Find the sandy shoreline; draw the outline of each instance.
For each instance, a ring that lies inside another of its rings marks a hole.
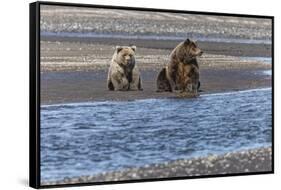
[[[114,92],[108,91],[106,85],[107,72],[115,46],[106,44],[77,42],[59,41],[41,41],[41,104],[48,104],[90,101],[115,100],[129,100],[151,98],[158,98],[175,97],[174,93],[156,93],[156,78],[159,70],[168,63],[170,53],[172,48],[162,49],[152,48],[147,45],[147,47],[137,47],[137,51],[136,60],[141,73],[144,91]],[[244,58],[250,55],[254,55],[254,57],[263,57],[268,58],[271,54],[271,50],[266,48],[263,49],[264,45],[256,46],[262,48],[251,48],[244,44],[236,44],[237,47],[228,44],[228,48],[225,48],[223,54],[213,54],[212,51],[222,53],[219,45],[215,46],[211,43],[207,43],[212,52],[204,49],[205,54],[199,58],[201,87],[202,93],[209,93],[231,91],[268,87],[271,87],[271,76],[263,74],[263,71],[271,69],[271,64],[259,60]],[[239,52],[239,47],[243,47],[249,51],[240,51],[240,56],[232,56],[231,54],[236,51]],[[165,41],[166,46],[169,46],[169,42]],[[218,43],[224,46],[227,44]]]
[[[104,173],[96,175],[90,176],[85,176],[69,178],[65,178],[64,180],[46,182],[42,181],[41,185],[69,184],[78,183],[100,182],[109,181],[135,180],[138,179],[147,179],[164,178],[190,176],[215,175],[226,174],[244,173],[261,172],[268,172],[272,171],[272,151],[271,147],[266,147],[264,148],[259,148],[228,153],[221,155],[211,155],[204,157],[195,158],[187,159],[182,159],[174,161],[164,163],[148,165],[143,167],[135,168],[131,168],[119,171]]]

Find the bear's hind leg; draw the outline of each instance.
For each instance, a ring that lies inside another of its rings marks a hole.
[[[110,79],[107,81],[107,84],[108,90],[114,91],[114,87],[113,84]]]
[[[134,70],[132,74],[132,80],[129,85],[130,85],[129,88],[131,90],[137,91],[138,90],[142,90],[141,79],[139,72],[136,70]]]
[[[166,68],[163,68],[158,75],[157,80],[157,92],[162,92],[167,91],[172,92],[172,89],[168,79],[167,80],[166,72]]]

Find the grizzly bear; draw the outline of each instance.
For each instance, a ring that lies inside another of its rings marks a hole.
[[[136,46],[117,46],[113,55],[111,63],[109,68],[107,80],[107,86],[109,90],[121,91],[136,90],[142,90],[141,80],[140,73],[136,65],[135,60],[135,56]]]
[[[200,86],[199,75],[199,66],[197,61],[197,57],[202,55],[203,52],[197,45],[194,41],[187,39],[186,40],[177,45],[170,55],[170,59],[168,65],[159,72],[157,79],[157,92],[161,92],[168,91],[172,92],[176,90],[180,90],[180,92],[188,92],[193,93],[197,95],[198,90]]]

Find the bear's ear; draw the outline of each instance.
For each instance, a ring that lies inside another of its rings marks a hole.
[[[116,46],[116,50],[118,54],[119,52],[124,48],[120,46]]]
[[[190,42],[189,38],[187,38],[184,43],[187,44],[191,43]]]
[[[135,53],[136,49],[136,46],[131,46],[131,48]]]

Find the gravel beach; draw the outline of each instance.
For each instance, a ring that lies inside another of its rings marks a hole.
[[[272,151],[271,147],[265,147],[267,148],[262,148],[246,150],[219,155],[211,155],[204,157],[195,158],[191,159],[183,159],[170,162],[157,164],[149,165],[143,167],[126,169],[121,171],[110,172],[97,175],[93,176],[85,176],[69,178],[64,178],[66,179],[60,181],[42,182],[41,185],[50,185],[82,183],[96,182],[115,181],[131,180],[146,179],[154,179],[189,176],[206,176],[211,175],[230,174],[244,173],[263,172],[267,172],[272,171]]]
[[[51,34],[54,33],[60,33],[65,36],[66,34],[81,33],[80,37],[83,37],[96,34],[100,36],[116,36],[120,38],[136,36],[150,36],[150,39],[168,37],[168,39],[183,38],[187,36],[191,38],[212,39],[220,39],[225,42],[231,39],[239,39],[240,42],[246,42],[250,43],[259,42],[267,42],[271,40],[271,19],[253,18],[249,18],[226,16],[220,16],[192,14],[173,13],[165,12],[135,11],[129,11],[125,10],[80,8],[57,6],[41,6],[41,15],[40,28],[42,32]]]

